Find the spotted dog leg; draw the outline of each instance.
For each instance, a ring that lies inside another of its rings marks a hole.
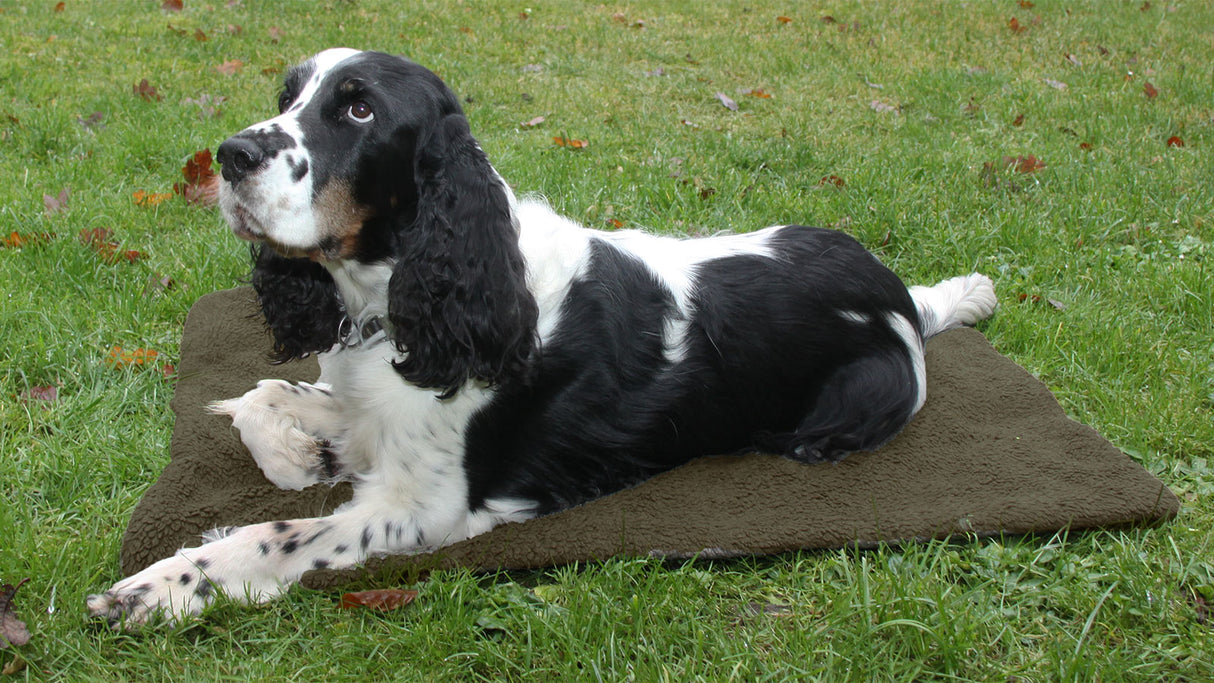
[[[415,552],[426,548],[419,518],[407,510],[365,505],[354,505],[327,517],[263,523],[219,531],[225,535],[199,547],[184,549],[115,584],[109,591],[87,597],[87,608],[93,617],[106,620],[113,628],[140,625],[159,613],[170,621],[198,613],[220,593],[234,601],[244,603],[263,603],[285,592],[306,571],[318,568],[351,568],[372,554]]]
[[[333,480],[339,475],[335,447],[341,435],[338,403],[325,384],[291,383],[282,380],[260,380],[256,388],[240,397],[216,402],[207,407],[210,412],[230,416],[243,442],[267,478],[280,488],[298,490],[322,481]]]

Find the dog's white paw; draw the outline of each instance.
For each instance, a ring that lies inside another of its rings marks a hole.
[[[307,384],[295,385],[282,380],[261,380],[257,387],[240,397],[212,403],[208,408],[210,412],[229,416],[240,433],[240,438],[268,480],[283,489],[299,490],[334,477],[333,455],[330,450],[331,444],[304,431],[297,408],[307,409],[303,402],[309,393],[323,390]]]
[[[103,593],[89,595],[86,602],[88,611],[92,617],[105,620],[111,628],[130,628],[144,624],[153,619],[160,618],[172,623],[188,616],[197,614],[215,598],[216,586],[207,576],[203,567],[179,553],[119,582]]]

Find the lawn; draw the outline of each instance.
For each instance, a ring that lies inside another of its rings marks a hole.
[[[160,0],[1,0],[0,5],[0,525],[0,582],[28,579],[12,604],[33,635],[27,645],[0,650],[0,680],[1033,680],[1214,680],[1214,276],[1214,6],[1200,0],[750,3],[683,1],[632,3],[352,0],[186,0],[180,12],[162,8]],[[248,249],[230,235],[218,213],[172,194],[188,158],[271,113],[286,66],[336,44],[405,54],[438,72],[462,97],[475,135],[516,191],[543,193],[562,212],[592,226],[696,234],[800,222],[840,228],[857,237],[909,282],[926,283],[975,269],[994,277],[1002,304],[980,328],[996,347],[1047,383],[1071,416],[1094,427],[1173,489],[1183,500],[1179,518],[1161,526],[855,550],[811,551],[736,561],[619,560],[520,574],[435,573],[419,583],[416,603],[386,614],[338,610],[336,595],[297,589],[273,605],[252,609],[220,604],[196,621],[135,634],[113,633],[85,619],[83,597],[119,579],[117,551],[129,512],[168,460],[174,368],[185,314],[199,295],[242,284]]]

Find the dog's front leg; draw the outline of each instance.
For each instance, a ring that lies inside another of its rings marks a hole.
[[[219,530],[208,535],[215,540],[198,547],[186,548],[115,584],[108,592],[88,596],[88,612],[115,627],[142,624],[158,613],[172,621],[201,612],[220,592],[233,601],[244,603],[263,603],[283,593],[308,570],[322,568],[350,568],[374,554],[416,552],[425,538],[417,515],[397,509],[389,511],[369,505],[354,505],[327,517],[271,522]]]
[[[340,442],[343,429],[340,403],[326,384],[290,383],[283,380],[260,380],[257,386],[240,397],[212,403],[208,408],[210,412],[229,416],[240,433],[240,438],[268,480],[280,488],[298,490],[323,481],[332,481],[340,477]]]

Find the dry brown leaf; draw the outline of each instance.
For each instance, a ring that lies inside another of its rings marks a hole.
[[[1148,81],[1144,83],[1144,89],[1143,87],[1144,95],[1149,99],[1154,99],[1159,93],[1158,89],[1154,86]]]
[[[42,385],[32,387],[22,392],[19,397],[22,402],[27,404],[31,401],[41,401],[51,403],[57,402],[58,396],[58,387],[54,385]]]
[[[232,59],[224,62],[216,67],[216,70],[222,74],[230,76],[242,70],[245,64],[240,60],[236,59]]]
[[[564,135],[552,137],[554,143],[558,146],[573,149],[585,149],[589,144],[587,140],[571,139]]]
[[[53,216],[66,210],[71,193],[69,187],[63,187],[56,196],[43,194],[44,211],[47,216]]]
[[[132,195],[135,204],[141,207],[148,208],[156,206],[173,196],[172,192],[160,193],[151,193],[141,190],[137,190]]]
[[[546,120],[544,116],[537,116],[530,120],[525,122],[520,123],[519,126],[524,129],[534,128],[542,124]]]
[[[1014,168],[1018,173],[1033,173],[1047,166],[1039,159],[1032,154],[1025,156],[1015,156],[1017,157],[1005,156],[1002,163],[1006,167]]]
[[[714,95],[721,103],[723,106],[732,111],[738,111],[739,107],[737,103],[723,92],[718,92]]]
[[[117,368],[133,366],[140,366],[152,363],[158,357],[159,353],[153,349],[139,348],[128,350],[116,346],[111,348],[106,358],[106,363],[111,366]]]
[[[34,245],[49,241],[55,237],[53,233],[47,232],[22,234],[16,231],[12,231],[9,235],[0,239],[0,247],[7,248],[20,248]]]
[[[5,584],[0,588],[0,649],[7,648],[11,645],[22,646],[28,643],[30,639],[30,634],[25,624],[17,618],[13,603],[16,592],[30,579],[24,578],[15,585]]]
[[[1169,147],[1184,147],[1185,145],[1184,141],[1178,136],[1173,135],[1167,139],[1166,144]]]
[[[137,84],[131,87],[133,94],[146,101],[160,101],[162,97],[154,86],[150,85],[148,79],[144,78]]]
[[[209,148],[196,152],[186,162],[182,169],[182,173],[186,183],[175,183],[173,187],[174,193],[181,195],[187,203],[207,207],[216,205],[218,201],[219,179],[213,169],[213,161],[211,152]]]
[[[339,607],[345,609],[356,609],[361,608],[379,611],[386,611],[403,607],[415,600],[419,592],[415,590],[389,589],[377,589],[343,594]]]

